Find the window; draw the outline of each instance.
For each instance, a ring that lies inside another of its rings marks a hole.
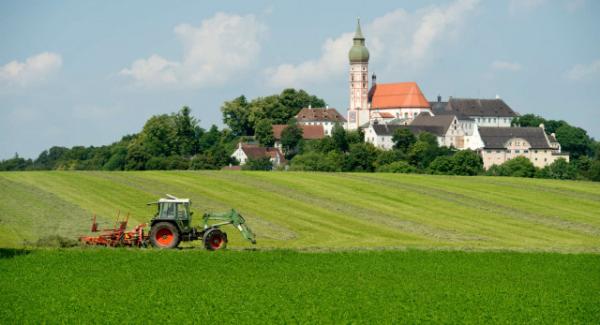
[[[524,150],[524,153],[529,153],[529,150]]]
[[[534,153],[537,154],[538,152],[538,150],[534,150]]]
[[[490,150],[485,151],[489,154],[490,154],[493,152]]]
[[[501,153],[501,150],[496,150],[496,153]]]
[[[516,149],[518,150],[515,150],[515,153],[518,154],[520,153],[520,150]]]

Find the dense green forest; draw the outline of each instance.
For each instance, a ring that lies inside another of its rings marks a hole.
[[[139,133],[125,136],[118,141],[109,145],[94,147],[75,146],[71,148],[56,146],[44,151],[35,159],[27,159],[17,156],[0,162],[0,170],[6,171],[25,170],[182,170],[217,169],[239,163],[230,157],[239,141],[254,141],[267,146],[273,145],[272,124],[289,124],[282,134],[283,153],[290,162],[285,169],[308,171],[345,171],[446,174],[455,175],[483,175],[533,177],[563,179],[584,179],[600,181],[600,144],[588,135],[586,131],[561,120],[549,120],[528,113],[514,120],[514,125],[525,126],[537,126],[543,123],[547,132],[555,134],[563,149],[571,154],[571,161],[559,160],[542,169],[535,168],[527,158],[517,158],[485,171],[478,153],[468,150],[458,151],[452,148],[439,147],[435,136],[426,132],[415,135],[405,129],[398,130],[393,138],[395,145],[393,150],[383,151],[364,141],[361,131],[347,131],[337,124],[331,136],[320,140],[306,141],[302,139],[302,130],[296,126],[294,117],[302,107],[325,107],[326,101],[302,90],[286,89],[279,94],[247,100],[244,95],[223,103],[221,110],[226,127],[220,130],[215,124],[206,130],[199,126],[199,121],[192,116],[190,108],[184,106],[177,113],[157,115],[150,118]],[[267,158],[248,162],[244,169],[268,170],[272,168]]]

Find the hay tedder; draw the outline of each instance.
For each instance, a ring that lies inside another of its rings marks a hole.
[[[204,213],[203,218],[203,226],[199,228],[192,226],[192,213],[190,209],[191,203],[190,199],[181,199],[168,194],[166,198],[162,198],[147,205],[157,205],[157,212],[151,220],[149,233],[144,232],[148,224],[140,224],[132,230],[127,230],[129,214],[121,220],[118,214],[114,228],[98,230],[98,224],[94,215],[91,231],[101,233],[96,236],[83,236],[79,238],[80,242],[88,245],[145,247],[149,245],[159,248],[175,248],[183,241],[201,240],[207,250],[218,250],[226,247],[228,240],[227,235],[220,227],[227,225],[232,225],[240,231],[244,238],[255,244],[255,235],[247,226],[243,217],[235,209],[225,213]]]

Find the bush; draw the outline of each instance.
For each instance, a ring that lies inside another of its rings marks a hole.
[[[536,169],[533,164],[529,159],[525,157],[520,156],[507,161],[501,165],[497,166],[497,165],[492,166],[486,173],[487,175],[494,176],[501,176],[524,177],[532,177],[536,174]]]
[[[429,172],[432,174],[446,174],[448,175],[453,174],[454,166],[454,162],[452,158],[453,157],[445,156],[439,156],[433,160],[429,167]]]
[[[417,169],[413,166],[412,166],[405,161],[397,161],[389,164],[384,165],[380,166],[377,168],[377,172],[392,173],[416,173]]]
[[[343,164],[343,154],[333,151],[332,151],[326,154],[315,152],[310,152],[295,156],[291,162],[291,170],[298,171],[321,171],[330,172],[341,171]]]
[[[538,170],[535,176],[538,178],[563,179],[576,179],[577,175],[577,170],[574,164],[567,162],[564,158],[560,158],[555,161],[550,165],[546,166],[542,169]]]
[[[242,167],[243,170],[256,170],[269,171],[273,169],[273,165],[271,161],[270,162],[270,157],[260,157],[262,158],[252,159],[248,159],[244,165]]]
[[[477,175],[483,172],[483,161],[479,154],[471,150],[463,150],[458,152],[452,156],[452,161],[451,168],[452,174],[459,175],[472,176]]]

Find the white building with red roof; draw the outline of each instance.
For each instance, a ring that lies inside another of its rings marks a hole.
[[[340,124],[343,128],[345,126],[346,120],[335,108],[331,108],[327,107],[323,108],[312,108],[311,106],[301,109],[299,113],[295,116],[298,124],[300,125],[317,126],[322,126],[324,131],[324,135],[330,136],[333,128],[336,124]]]
[[[378,85],[375,81],[375,77],[373,77],[373,85],[370,90],[368,96],[369,111],[370,121],[377,120],[395,120],[403,124],[408,124],[420,114],[425,113],[429,115],[433,115],[431,112],[431,106],[429,102],[425,97],[416,82],[382,83]]]

